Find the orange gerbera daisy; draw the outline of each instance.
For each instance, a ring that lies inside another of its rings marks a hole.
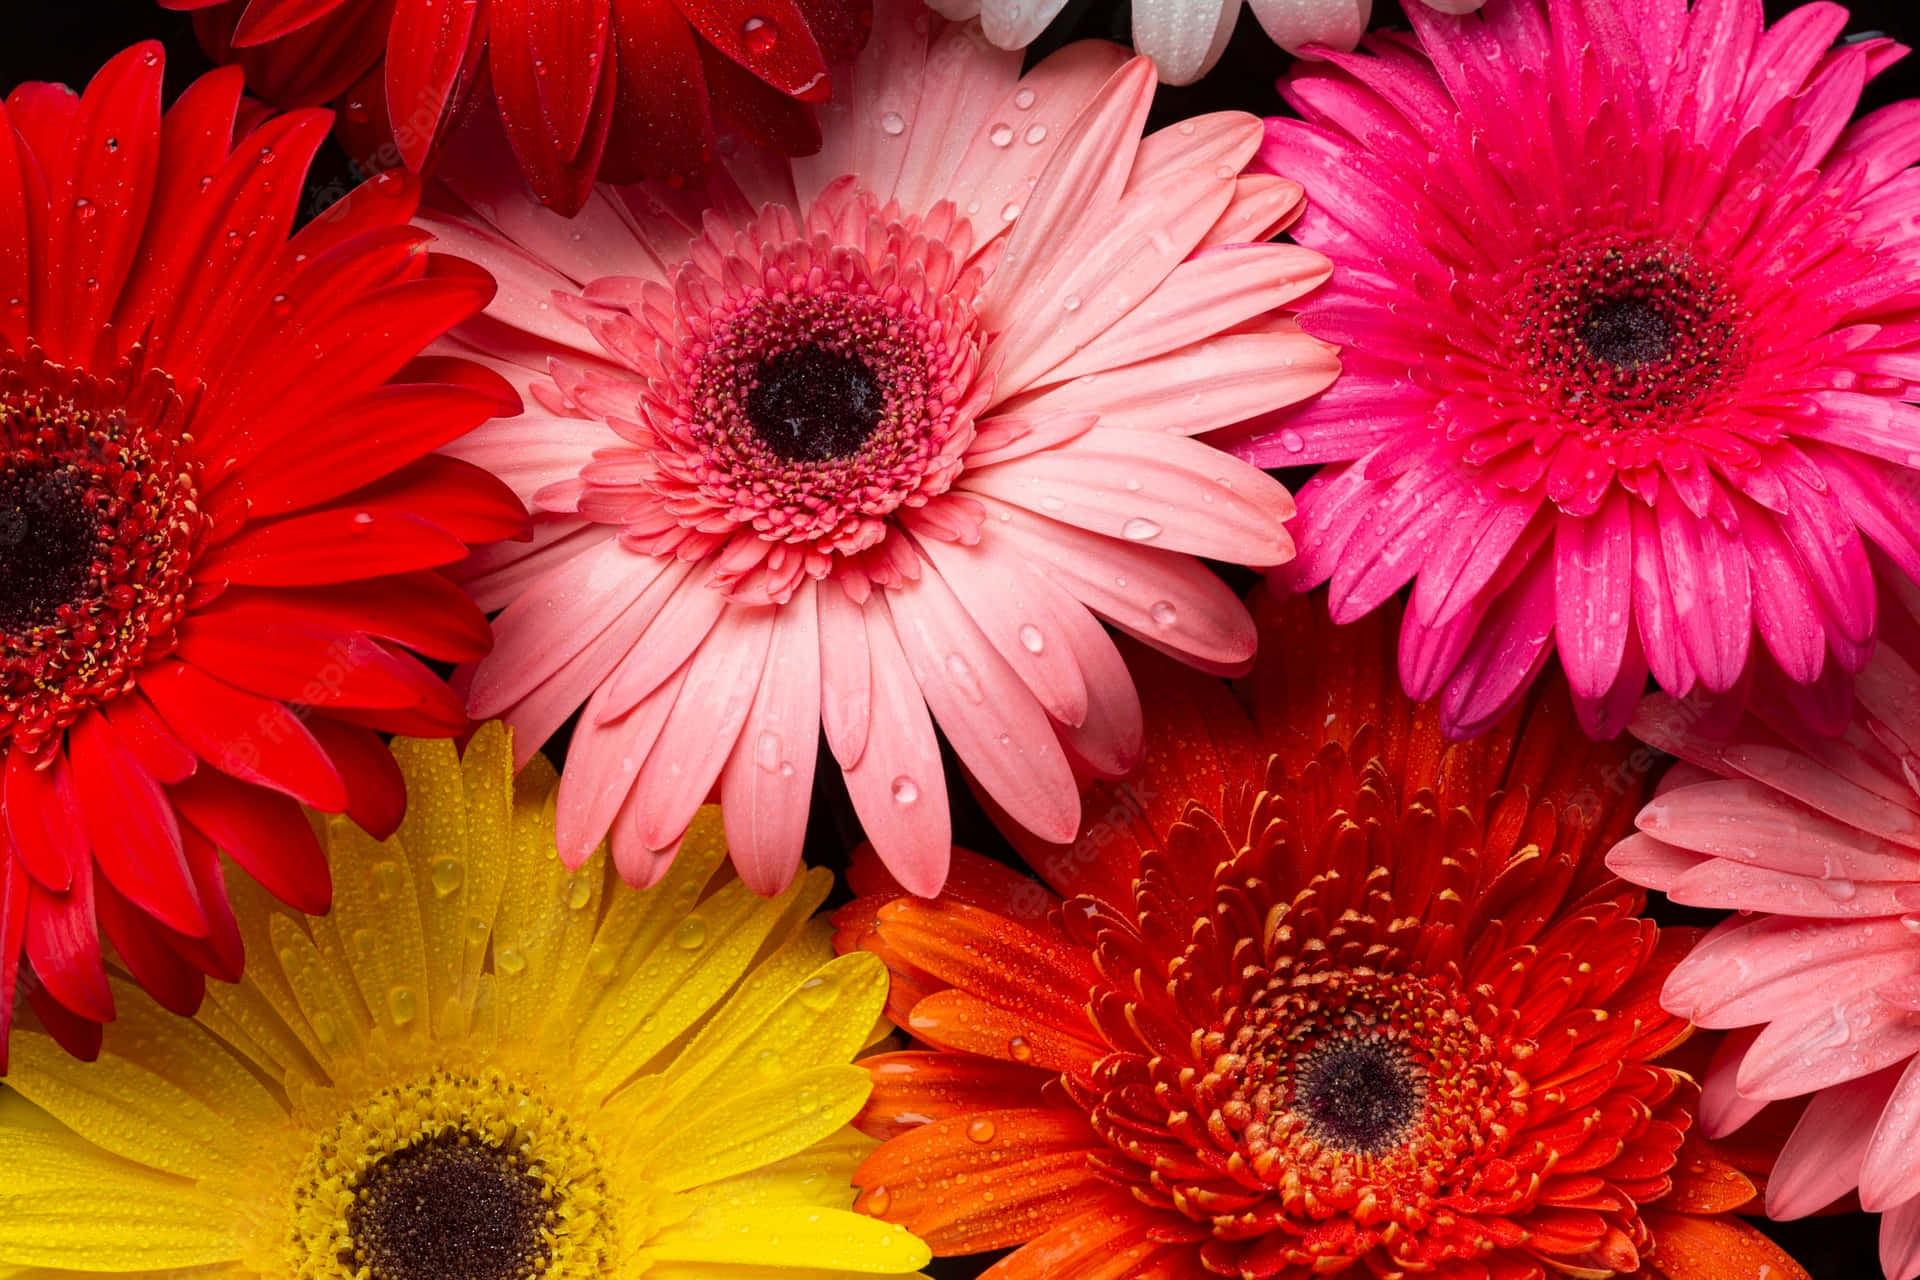
[[[1587,741],[1563,686],[1535,696],[1481,739],[1445,741],[1435,707],[1409,704],[1393,679],[1392,617],[1334,629],[1322,603],[1260,595],[1261,659],[1240,703],[1225,685],[1136,654],[1147,711],[1149,760],[1132,780],[1098,786],[1074,846],[1022,846],[1054,892],[978,855],[957,856],[946,897],[929,903],[898,893],[873,857],[855,859],[856,900],[838,916],[840,947],[876,951],[894,970],[893,1017],[927,1046],[870,1059],[876,1089],[861,1126],[887,1141],[858,1172],[862,1208],[912,1229],[942,1255],[1018,1247],[986,1273],[993,1280],[1178,1280],[1420,1275],[1440,1279],[1804,1277],[1788,1255],[1730,1213],[1755,1201],[1754,1162],[1710,1147],[1692,1131],[1698,1088],[1666,1055],[1689,1031],[1656,997],[1694,934],[1641,919],[1642,895],[1608,874],[1600,857],[1628,829],[1648,777],[1624,748]]]

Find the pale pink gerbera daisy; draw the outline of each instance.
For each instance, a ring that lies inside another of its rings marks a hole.
[[[1787,1219],[1812,1214],[1857,1187],[1864,1208],[1882,1212],[1881,1261],[1893,1280],[1920,1277],[1920,620],[1920,589],[1902,581],[1881,600],[1886,615],[1881,645],[1857,681],[1852,720],[1839,739],[1811,735],[1797,716],[1761,698],[1730,736],[1701,729],[1697,704],[1664,696],[1650,697],[1632,721],[1634,734],[1683,758],[1637,821],[1641,832],[1616,847],[1607,862],[1616,873],[1691,905],[1741,911],[1705,937],[1671,975],[1662,994],[1665,1007],[1706,1027],[1732,1029],[1706,1081],[1702,1118],[1710,1137],[1736,1129],[1771,1100],[1814,1094],[1768,1182],[1770,1214]]]
[[[1299,494],[1299,558],[1278,576],[1296,589],[1330,581],[1335,618],[1353,620],[1415,579],[1401,644],[1401,676],[1415,699],[1440,698],[1448,732],[1467,736],[1495,721],[1557,650],[1590,733],[1617,734],[1651,675],[1676,695],[1702,688],[1734,709],[1755,675],[1806,688],[1835,724],[1876,631],[1865,537],[1883,548],[1906,574],[1920,574],[1920,375],[1920,226],[1911,215],[1920,187],[1920,104],[1905,102],[1848,125],[1864,82],[1906,52],[1885,38],[1836,44],[1848,15],[1834,4],[1805,5],[1764,31],[1761,0],[1494,0],[1478,15],[1458,19],[1408,7],[1417,38],[1374,35],[1366,52],[1298,66],[1282,87],[1305,121],[1272,120],[1260,161],[1304,180],[1314,199],[1295,236],[1335,259],[1335,280],[1301,316],[1307,331],[1343,344],[1347,375],[1317,402],[1264,423],[1237,451],[1259,464],[1331,463]]]
[[[465,209],[428,223],[447,246],[490,268],[502,284],[497,302],[459,336],[525,392],[536,413],[489,424],[453,450],[505,477],[538,512],[535,541],[468,566],[471,592],[499,617],[496,649],[471,677],[471,712],[508,717],[531,752],[584,702],[558,803],[562,856],[582,860],[606,832],[629,880],[655,879],[716,780],[743,878],[764,892],[786,884],[801,853],[821,726],[866,830],[905,886],[931,895],[945,878],[951,829],[935,722],[973,778],[1014,821],[1049,840],[1071,840],[1080,814],[1073,765],[1119,775],[1141,755],[1141,712],[1129,676],[1099,618],[1196,665],[1231,671],[1250,661],[1256,633],[1237,597],[1194,557],[1268,566],[1290,557],[1288,493],[1268,475],[1191,437],[1322,390],[1338,368],[1330,349],[1273,309],[1325,280],[1326,260],[1298,246],[1259,243],[1299,212],[1298,184],[1241,172],[1261,140],[1258,119],[1225,113],[1139,136],[1155,84],[1150,66],[1100,42],[1071,46],[1021,77],[1017,56],[893,0],[827,121],[821,154],[791,163],[740,149],[706,192],[602,189],[573,223],[500,189],[486,155],[450,155],[443,176]]]

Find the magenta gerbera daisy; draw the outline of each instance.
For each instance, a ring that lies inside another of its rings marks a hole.
[[[453,451],[497,470],[537,509],[533,545],[484,553],[463,571],[482,606],[500,609],[498,648],[472,675],[471,713],[508,716],[530,752],[584,702],[559,798],[560,850],[578,861],[611,829],[614,856],[630,880],[654,879],[716,780],[742,875],[762,892],[783,886],[799,860],[822,728],[865,827],[904,885],[931,894],[945,878],[951,835],[936,721],[962,764],[1015,824],[1063,840],[1079,818],[1074,766],[1117,775],[1140,757],[1141,709],[1102,619],[1194,664],[1236,670],[1251,659],[1256,633],[1239,599],[1195,557],[1269,566],[1289,558],[1289,494],[1269,476],[1193,437],[1322,389],[1337,371],[1332,352],[1275,309],[1325,279],[1325,259],[1297,246],[1261,243],[1301,208],[1297,183],[1243,172],[1261,137],[1257,119],[1231,112],[1140,137],[1155,81],[1150,65],[1101,42],[1074,45],[1021,76],[1018,57],[989,47],[976,24],[944,25],[902,0],[885,4],[818,156],[788,164],[741,151],[707,191],[602,189],[571,224],[500,188],[482,138],[442,170],[465,209],[430,226],[502,279],[501,298],[459,336],[524,389],[536,412],[491,423]]]
[[[1557,650],[1590,733],[1617,734],[1651,675],[1675,695],[1699,689],[1735,706],[1756,675],[1805,688],[1834,724],[1876,634],[1869,540],[1909,575],[1920,574],[1920,289],[1920,229],[1911,216],[1920,146],[1920,103],[1903,102],[1848,125],[1864,82],[1906,52],[1885,38],[1836,43],[1848,14],[1832,4],[1805,5],[1765,31],[1760,0],[1493,0],[1479,16],[1451,17],[1410,5],[1415,38],[1377,33],[1363,52],[1298,66],[1281,87],[1305,120],[1271,120],[1260,162],[1305,181],[1314,201],[1294,234],[1335,259],[1334,281],[1301,316],[1308,331],[1342,344],[1348,373],[1329,393],[1246,434],[1237,452],[1263,465],[1328,464],[1299,495],[1299,557],[1277,576],[1296,589],[1330,581],[1335,617],[1351,621],[1414,580],[1399,659],[1412,696],[1441,698],[1448,731],[1466,736],[1495,721]]]
[[[1703,726],[1698,704],[1661,695],[1648,698],[1631,721],[1634,735],[1681,758],[1636,822],[1640,832],[1617,845],[1607,860],[1617,873],[1688,905],[1739,912],[1700,941],[1670,975],[1661,997],[1666,1008],[1703,1026],[1730,1031],[1706,1079],[1702,1119],[1713,1136],[1741,1127],[1772,1100],[1812,1094],[1767,1186],[1768,1210],[1779,1219],[1811,1215],[1856,1189],[1866,1210],[1883,1212],[1880,1259],[1892,1280],[1920,1277],[1920,899],[1920,589],[1904,583],[1883,595],[1883,639],[1859,678],[1851,721],[1838,739],[1813,735],[1793,708],[1762,698],[1732,727]]]
[[[519,501],[487,472],[431,451],[518,401],[511,385],[472,363],[420,351],[492,295],[485,274],[424,250],[429,237],[410,225],[418,188],[399,174],[371,183],[293,235],[305,169],[329,130],[325,111],[271,117],[241,102],[238,70],[196,81],[163,116],[160,46],[140,45],[115,58],[80,96],[57,84],[22,84],[0,106],[0,999],[0,1071],[17,988],[72,1052],[91,1054],[114,1010],[104,950],[167,1008],[192,1013],[208,975],[237,978],[243,945],[223,885],[234,866],[303,911],[328,907],[327,865],[301,803],[390,833],[405,802],[399,773],[377,731],[446,736],[466,725],[459,699],[409,651],[446,661],[474,660],[488,648],[485,618],[437,569],[525,525]]]

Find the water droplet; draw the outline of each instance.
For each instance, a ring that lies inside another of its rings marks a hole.
[[[1017,109],[1026,110],[1032,107],[1036,99],[1035,91],[1029,87],[1021,87],[1014,96],[1013,103]]]
[[[804,1006],[816,1012],[824,1011],[833,1005],[841,989],[841,982],[837,975],[824,972],[809,979],[799,987],[798,998]]]
[[[461,888],[464,881],[464,870],[459,860],[444,858],[435,861],[430,868],[430,880],[436,896],[443,898],[451,896]]]
[[[754,757],[756,765],[766,773],[775,774],[780,772],[783,761],[783,743],[778,735],[770,731],[762,731],[756,740]]]
[[[1026,143],[1030,145],[1037,145],[1044,141],[1048,132],[1046,125],[1039,123],[1035,123],[1026,130],[1023,136]]]
[[[1034,1055],[1032,1047],[1026,1038],[1019,1036],[1014,1036],[1008,1042],[1009,1055],[1016,1061],[1023,1063],[1030,1062]]]
[[[490,932],[490,924],[486,919],[476,916],[469,918],[466,929],[466,937],[469,944],[476,947],[484,945]]]
[[[1819,880],[1821,888],[1829,897],[1838,902],[1848,902],[1856,896],[1857,888],[1853,880],[1842,878]]]
[[[707,925],[699,916],[690,916],[679,924],[674,935],[675,945],[684,950],[696,950],[703,946],[707,938]]]
[[[1011,125],[1002,122],[994,125],[990,128],[988,135],[989,141],[996,147],[1004,148],[1010,145],[1015,135],[1014,130]]]
[[[349,520],[349,532],[356,535],[363,535],[370,532],[375,522],[374,514],[364,510],[355,513]]]
[[[795,1099],[796,1110],[803,1115],[811,1115],[818,1111],[820,1106],[818,1091],[810,1087],[800,1089]]]
[[[1029,652],[1036,655],[1042,653],[1045,647],[1045,637],[1038,627],[1031,624],[1023,624],[1019,629],[1018,633],[1021,644]]]
[[[367,124],[371,118],[371,112],[365,101],[353,99],[347,102],[345,106],[345,113],[348,120],[355,124]]]
[[[1016,219],[1021,211],[1020,203],[1009,201],[1000,212],[1003,220],[1010,222]]]
[[[764,17],[754,16],[746,19],[741,28],[741,38],[748,51],[756,56],[765,56],[773,50],[779,39],[778,27]]]
[[[400,870],[397,864],[391,861],[381,861],[373,867],[370,874],[370,882],[376,899],[381,902],[389,901],[398,893],[400,886]]]
[[[1121,531],[1124,538],[1133,541],[1148,541],[1162,534],[1162,526],[1151,520],[1136,517],[1128,519],[1124,524]]]
[[[1279,439],[1283,449],[1291,453],[1298,453],[1304,450],[1304,440],[1296,431],[1286,430],[1281,433]]]
[[[331,1048],[339,1042],[339,1029],[334,1019],[327,1013],[321,1012],[315,1014],[310,1021],[315,1035],[322,1045]]]
[[[997,1131],[993,1121],[982,1118],[971,1122],[967,1129],[967,1135],[971,1141],[983,1144],[992,1141]]]
[[[963,656],[955,653],[949,655],[946,661],[946,666],[949,677],[955,686],[968,701],[977,705],[984,701],[984,693],[976,673]]]
[[[880,116],[880,126],[883,132],[890,136],[898,136],[903,133],[906,127],[906,121],[903,115],[896,111],[887,111]]]
[[[585,908],[593,897],[593,884],[585,875],[570,880],[567,889],[567,904],[570,909],[577,911]]]
[[[513,947],[500,948],[496,955],[496,969],[510,976],[517,975],[526,969],[527,961],[524,953]]]
[[[760,1051],[757,1057],[755,1064],[758,1071],[763,1075],[770,1076],[776,1075],[782,1070],[782,1063],[778,1053],[770,1049]]]
[[[891,1192],[883,1185],[875,1187],[866,1195],[864,1209],[869,1215],[880,1216],[888,1212],[892,1203]]]
[[[603,944],[595,944],[590,948],[587,959],[587,965],[590,972],[599,977],[607,977],[613,973],[617,958],[611,948]]]
[[[404,1026],[411,1022],[417,1013],[417,998],[410,988],[402,986],[394,988],[388,994],[388,1011],[395,1026]]]
[[[271,308],[275,315],[282,316],[289,314],[292,308],[292,304],[287,294],[278,292],[271,300]]]
[[[896,802],[904,806],[913,804],[919,799],[919,789],[914,780],[903,775],[895,778],[891,786],[892,795]]]
[[[1151,606],[1149,612],[1152,619],[1157,625],[1165,627],[1173,625],[1177,618],[1177,610],[1171,602],[1162,599]]]
[[[1078,295],[1070,293],[1066,295],[1062,302],[1062,306],[1066,311],[1071,312],[1077,311],[1083,303]]]

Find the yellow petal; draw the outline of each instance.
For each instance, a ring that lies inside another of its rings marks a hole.
[[[259,1064],[275,1081],[295,1078],[320,1085],[328,1079],[318,1064],[325,1054],[313,1036],[285,978],[270,960],[274,950],[270,922],[287,911],[250,877],[229,866],[229,893],[249,960],[244,980],[238,984],[210,983],[201,1020]]]
[[[520,778],[515,798],[508,856],[510,868],[497,904],[493,932],[494,964],[502,1032],[529,1039],[553,1019],[588,965],[608,888],[609,872],[604,852],[596,852],[585,866],[571,870],[558,860],[550,804],[558,781],[538,756]],[[610,957],[598,966],[610,974],[613,967]],[[620,887],[621,898],[632,896]]]
[[[16,1266],[85,1271],[117,1271],[198,1266],[232,1260],[237,1252],[229,1229],[236,1210],[192,1183],[145,1171],[65,1136],[0,1130],[0,1166],[8,1175],[0,1189],[0,1261]]]
[[[109,1152],[157,1170],[196,1178],[224,1169],[241,1144],[231,1122],[187,1092],[143,1067],[108,1052],[95,1063],[78,1063],[44,1035],[15,1032],[10,1086],[81,1136]]]
[[[777,990],[746,983],[724,1013],[666,1071],[671,1083],[665,1105],[675,1112],[693,1106],[703,1111],[724,1106],[727,1098],[764,1078],[763,1063],[770,1052],[790,1071],[850,1062],[866,1043],[869,1032],[886,999],[888,980],[885,964],[868,952],[856,952],[829,962],[796,979],[783,972],[786,982]]]
[[[393,1030],[389,993],[403,989],[416,993],[416,1005],[428,989],[426,948],[417,902],[418,891],[411,859],[397,838],[385,843],[377,841],[344,816],[329,822],[329,845],[334,884],[334,903],[329,922],[341,938],[357,991],[371,1019]],[[403,1035],[419,1035],[424,1024],[417,1016],[409,1020]]]
[[[715,1211],[733,1208],[806,1205],[851,1210],[858,1193],[851,1180],[860,1165],[881,1144],[849,1126],[786,1159],[683,1193],[681,1199],[698,1211]]]
[[[871,1081],[865,1069],[848,1064],[787,1073],[729,1098],[724,1121],[708,1115],[684,1117],[683,1123],[662,1134],[642,1158],[651,1182],[670,1191],[683,1191],[782,1161],[833,1135],[857,1115],[871,1094]]]
[[[704,901],[644,956],[635,979],[610,991],[579,1039],[576,1061],[589,1087],[604,1097],[647,1066],[731,991],[801,894],[830,885],[832,874],[819,868],[796,880],[782,896],[762,900],[736,879]]]
[[[364,1056],[368,1028],[365,1011],[350,975],[337,974],[313,942],[305,927],[288,916],[277,914],[271,919],[269,934],[281,972],[291,988],[306,1031],[319,1050],[322,1065],[356,1062]],[[268,969],[267,956],[251,955],[249,965],[255,969]]]
[[[426,988],[416,992],[416,1008],[433,1011],[433,1020],[444,1016],[449,1003],[459,1001],[465,950],[465,882],[472,860],[469,802],[466,775],[453,742],[441,740],[428,741],[402,738],[393,741],[393,751],[408,784],[407,812],[397,835],[406,856],[424,931],[429,977]],[[450,885],[444,901],[433,893]]]
[[[799,1208],[795,1209],[750,1209],[702,1215],[663,1232],[650,1244],[649,1253],[661,1262],[699,1263],[804,1268],[871,1274],[899,1274],[914,1271],[931,1261],[931,1252],[921,1241],[902,1229],[858,1214],[840,1210]],[[682,1271],[680,1275],[712,1275],[705,1271]]]
[[[432,884],[435,894],[428,927],[435,947],[452,946],[458,956],[459,998],[470,1002],[488,951],[488,932],[496,918],[503,892],[513,866],[516,789],[510,733],[502,723],[495,721],[482,726],[473,736],[462,755],[462,770],[468,802],[468,857],[457,892],[441,893],[447,881]]]

